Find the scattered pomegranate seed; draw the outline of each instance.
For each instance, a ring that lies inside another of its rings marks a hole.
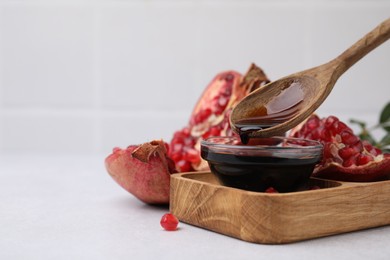
[[[178,221],[177,217],[170,213],[167,213],[163,215],[160,221],[160,225],[166,230],[169,231],[173,231],[177,230],[178,225],[179,223],[179,219]]]
[[[265,192],[268,193],[279,193],[277,190],[272,187],[270,187],[266,189]]]

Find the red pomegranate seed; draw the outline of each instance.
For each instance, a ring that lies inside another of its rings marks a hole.
[[[342,141],[344,144],[349,145],[354,144],[359,141],[359,138],[356,136],[351,132],[347,130],[345,130],[340,133],[340,134]]]
[[[319,124],[319,119],[317,117],[314,117],[310,118],[307,122],[307,128],[311,130],[313,130],[317,128]]]
[[[194,139],[190,138],[186,138],[184,141],[184,145],[187,147],[190,146],[190,147],[194,145],[195,144]]]
[[[189,161],[181,160],[177,162],[176,165],[180,173],[181,172],[188,172],[192,170],[192,167],[190,162]]]
[[[188,149],[185,153],[183,157],[183,159],[192,163],[196,163],[200,161],[200,159],[201,159],[198,151],[192,148]]]
[[[271,187],[268,188],[264,191],[267,193],[278,193],[278,192],[275,188]]]
[[[356,165],[364,165],[370,162],[371,161],[373,161],[373,158],[371,156],[363,154],[359,154],[359,155],[356,160]]]
[[[358,154],[354,154],[356,155],[351,156],[349,159],[346,160],[341,164],[345,167],[350,167],[354,165],[356,165],[356,161]]]
[[[337,129],[339,133],[340,133],[345,130],[351,130],[346,124],[340,121],[338,121],[338,125]]]
[[[181,151],[175,151],[171,153],[170,156],[172,160],[176,162],[181,160],[182,159],[182,155]]]
[[[349,158],[359,152],[354,149],[355,148],[349,147],[345,147],[341,149],[340,148],[339,153],[340,157],[344,160],[348,159]]]
[[[215,126],[211,128],[210,131],[210,136],[219,136],[221,131],[221,129],[217,126]]]
[[[363,146],[361,141],[359,141],[350,146],[352,148],[358,153],[362,152],[363,150]]]
[[[362,143],[364,147],[367,151],[371,151],[373,148],[373,146],[365,140],[363,141],[362,142]]]
[[[163,215],[160,221],[161,226],[166,230],[169,231],[173,231],[177,230],[177,229],[179,222],[177,218],[177,217],[170,213],[167,213]]]
[[[175,152],[182,151],[183,147],[183,143],[176,143],[170,148],[172,149],[172,153]]]
[[[326,129],[322,129],[320,133],[321,139],[321,140],[326,142],[330,142],[332,141],[332,137],[331,132]]]
[[[209,108],[204,109],[200,110],[198,114],[196,115],[195,116],[194,120],[195,124],[197,124],[201,122],[203,122],[208,118],[209,118],[212,113],[211,109]]]
[[[370,151],[373,153],[373,150],[375,150],[375,156],[383,153],[382,152],[379,148],[374,148],[374,149]]]
[[[325,127],[327,128],[331,128],[334,123],[339,121],[337,117],[333,116],[330,116],[326,118],[325,121]]]

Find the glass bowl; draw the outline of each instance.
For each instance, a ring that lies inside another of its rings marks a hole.
[[[279,192],[292,192],[307,184],[316,164],[321,161],[323,148],[321,143],[316,141],[303,139],[282,137],[260,138],[252,138],[247,145],[242,144],[239,137],[211,137],[201,142],[201,157],[207,161],[211,171],[219,180],[223,185],[244,190],[262,192],[271,187]]]

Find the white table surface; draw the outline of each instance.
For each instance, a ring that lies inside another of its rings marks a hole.
[[[163,231],[159,224],[161,216],[168,211],[168,207],[155,207],[143,204],[118,186],[106,173],[103,163],[105,156],[79,155],[66,156],[54,155],[15,155],[0,155],[0,259],[171,259],[290,259],[390,259],[390,226],[371,229],[284,245],[263,245],[246,242],[182,223],[178,231],[171,232]]]

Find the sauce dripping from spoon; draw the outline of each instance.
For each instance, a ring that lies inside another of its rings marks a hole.
[[[295,116],[300,110],[304,97],[304,93],[299,82],[292,81],[277,95],[270,99],[265,105],[254,111],[247,117],[239,120],[234,124],[240,137],[242,143],[245,144],[249,143],[250,133],[258,131],[284,122]]]

